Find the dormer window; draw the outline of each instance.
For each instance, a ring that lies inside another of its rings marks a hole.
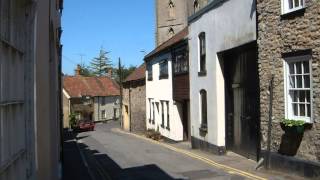
[[[284,14],[292,12],[297,10],[302,9],[305,7],[305,0],[282,0],[282,14]]]

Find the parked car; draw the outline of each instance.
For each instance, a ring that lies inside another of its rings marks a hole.
[[[92,121],[88,120],[82,120],[78,121],[78,122],[75,129],[81,131],[94,131],[95,125],[96,124]]]

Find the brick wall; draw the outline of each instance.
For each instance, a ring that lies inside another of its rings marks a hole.
[[[313,107],[313,123],[311,129],[305,131],[304,136],[296,156],[302,159],[320,161],[320,72],[320,2],[315,0],[306,0],[306,10],[297,13],[285,16],[281,16],[281,0],[257,0],[258,24],[259,68],[261,95],[260,93],[261,107],[261,131],[262,135],[261,144],[262,149],[265,150],[267,145],[268,115],[268,106],[269,102],[268,87],[271,76],[271,72],[275,72],[275,79],[273,109],[272,138],[272,151],[277,152],[281,141],[281,137],[283,133],[280,126],[280,120],[285,117],[284,70],[282,54],[295,51],[312,49],[312,69]]]

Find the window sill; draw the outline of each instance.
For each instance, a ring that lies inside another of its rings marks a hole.
[[[207,75],[207,72],[205,71],[200,71],[202,72],[198,72],[198,76],[202,77]]]
[[[164,75],[160,75],[159,77],[160,81],[162,79],[168,79],[169,75],[168,77],[168,74]]]
[[[303,8],[292,11],[281,14],[281,20],[293,19],[293,18],[301,16],[305,16],[304,15],[306,9],[305,7]]]
[[[175,77],[178,76],[188,75],[190,73],[187,71],[185,72],[176,72],[174,75]]]

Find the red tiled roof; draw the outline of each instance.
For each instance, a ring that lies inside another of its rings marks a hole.
[[[63,79],[63,87],[71,98],[74,97],[81,97],[85,95],[94,97],[97,96],[119,96],[120,94],[119,85],[114,81],[108,77],[94,77],[72,76],[65,76]]]
[[[174,36],[165,42],[160,45],[155,49],[147,55],[145,56],[145,60],[147,60],[151,57],[162,51],[179,42],[186,38],[188,35],[188,27],[186,27]]]
[[[139,67],[127,77],[124,81],[125,82],[131,81],[140,80],[145,78],[145,74],[146,68],[145,64],[143,64]]]

